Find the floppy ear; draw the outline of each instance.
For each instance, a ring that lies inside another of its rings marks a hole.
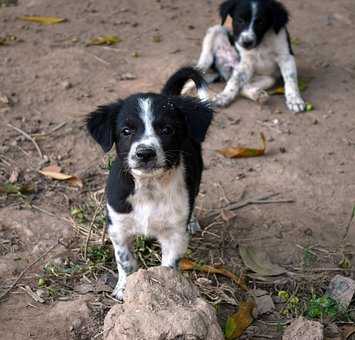
[[[103,106],[99,106],[97,110],[89,114],[86,119],[86,125],[88,130],[91,135],[95,140],[101,147],[105,153],[111,150],[115,140],[115,128],[117,117],[122,105],[122,100],[117,102]]]
[[[210,125],[213,118],[213,111],[210,105],[207,101],[202,101],[192,97],[179,97],[177,105],[184,117],[188,132],[188,135],[198,143],[202,143],[204,140],[208,129]]]
[[[289,17],[288,12],[284,5],[277,1],[272,1],[270,5],[271,7],[271,11],[273,23],[273,28],[276,34],[278,34],[281,29],[287,25]]]
[[[221,19],[221,25],[224,25],[226,19],[228,15],[232,16],[232,12],[234,9],[236,4],[236,0],[227,0],[222,3],[219,8],[219,12]]]

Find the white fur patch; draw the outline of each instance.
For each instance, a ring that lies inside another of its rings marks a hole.
[[[258,8],[257,7],[257,3],[253,2],[251,3],[252,11],[252,16],[248,29],[242,32],[239,38],[239,42],[240,44],[245,40],[250,40],[254,41],[256,40],[256,36],[254,30],[254,25],[256,18]]]
[[[163,150],[159,138],[156,134],[153,126],[153,122],[154,118],[152,110],[152,103],[150,98],[140,98],[139,101],[140,112],[139,113],[141,119],[144,125],[144,133],[140,139],[132,144],[130,150],[128,157],[128,162],[131,169],[134,169],[136,166],[135,156],[137,151],[137,147],[141,146],[154,149],[157,155],[157,167],[163,167],[165,164],[165,158]]]

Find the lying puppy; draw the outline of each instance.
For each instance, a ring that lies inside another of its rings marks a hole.
[[[179,260],[187,250],[188,240],[188,231],[193,232],[197,227],[192,217],[195,199],[198,194],[203,166],[201,151],[201,146],[214,114],[207,101],[191,97],[179,97],[182,88],[190,78],[194,81],[199,91],[200,98],[205,99],[206,91],[204,79],[194,68],[183,68],[176,72],[166,83],[161,94],[149,93],[139,93],[105,106],[101,106],[94,112],[89,114],[87,120],[88,131],[105,152],[109,151],[115,143],[117,156],[112,166],[107,184],[108,233],[113,244],[119,275],[119,280],[112,294],[118,299],[122,299],[127,276],[136,270],[137,264],[132,252],[132,244],[134,236],[140,234],[158,239],[162,249],[162,265],[176,268]]]
[[[299,91],[296,66],[287,29],[288,17],[288,12],[282,4],[274,0],[227,0],[220,5],[220,14],[223,25],[228,15],[233,19],[233,36],[229,37],[229,33],[223,26],[219,25],[209,28],[203,42],[202,50],[197,67],[205,72],[213,65],[218,72],[227,82],[225,89],[214,97],[213,101],[218,106],[228,106],[239,93],[244,96],[253,100],[264,102],[268,96],[265,90],[273,86],[281,73],[285,86],[286,103],[289,109],[294,112],[304,111],[305,105]],[[231,39],[236,49],[234,52],[230,42]]]

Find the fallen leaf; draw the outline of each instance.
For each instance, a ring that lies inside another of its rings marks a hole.
[[[280,266],[271,262],[267,254],[263,251],[257,248],[250,246],[240,246],[239,249],[240,255],[245,265],[254,272],[262,276],[275,276],[283,274],[287,271]]]
[[[226,222],[227,223],[231,222],[232,220],[236,218],[237,214],[229,210],[223,209],[221,211],[221,216],[222,220]]]
[[[62,23],[67,21],[67,19],[53,16],[21,16],[17,18],[24,21],[28,21],[44,25],[52,25]]]
[[[230,340],[235,339],[241,336],[248,327],[252,324],[253,320],[252,314],[254,307],[255,309],[255,304],[254,300],[250,299],[249,300],[241,302],[237,313],[235,313],[228,318],[225,327],[225,339]]]
[[[17,184],[13,184],[8,182],[9,183],[0,184],[0,193],[13,194],[26,194],[31,193],[34,191],[34,187],[30,184],[20,184],[22,185]]]
[[[75,186],[82,188],[83,187],[83,183],[81,179],[79,177],[62,173],[60,167],[56,165],[53,165],[46,167],[39,171],[39,173],[45,176],[56,180],[65,181],[69,183],[70,185]]]
[[[19,170],[16,168],[15,167],[12,171],[8,181],[12,184],[16,183],[18,180],[19,174]]]
[[[154,35],[152,39],[154,43],[160,43],[162,39],[160,35]]]
[[[351,340],[353,335],[355,334],[355,325],[342,325],[341,328],[342,333],[345,340]]]
[[[247,291],[248,289],[243,279],[238,277],[233,273],[221,267],[215,267],[207,265],[203,265],[191,260],[184,258],[180,260],[179,267],[181,271],[185,271],[194,270],[202,272],[218,274],[222,275],[229,278],[242,289],[242,290]]]
[[[3,45],[3,46],[12,44],[14,43],[23,41],[23,40],[18,38],[14,35],[10,35],[12,34],[1,37],[0,38],[0,46]]]
[[[295,37],[294,36],[291,40],[291,42],[292,44],[297,46],[301,44],[301,40],[299,38]]]
[[[257,149],[240,147],[229,147],[218,150],[216,151],[226,157],[231,158],[253,157],[261,156],[265,154],[266,145],[266,141],[265,137],[263,133],[260,134],[261,137],[263,147],[261,149]]]
[[[306,103],[305,111],[308,112],[315,110],[314,109],[313,105],[310,103]]]
[[[87,46],[98,45],[113,45],[117,43],[121,42],[121,40],[118,36],[112,35],[107,35],[103,36],[100,36],[91,38],[87,43]]]
[[[285,94],[285,90],[283,85],[279,85],[281,86],[278,86],[269,90],[268,89],[268,94],[271,95],[283,95]],[[298,85],[300,92],[304,92],[307,88],[308,87],[308,83],[304,80],[299,78]]]

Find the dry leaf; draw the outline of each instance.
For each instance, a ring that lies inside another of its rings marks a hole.
[[[261,156],[265,154],[266,145],[266,141],[265,137],[263,133],[260,133],[261,138],[263,147],[260,149],[256,149],[240,147],[229,147],[218,150],[216,151],[226,157],[231,158],[253,157]]]
[[[3,46],[12,44],[18,42],[22,42],[23,40],[18,38],[14,35],[10,35],[12,34],[1,37],[0,35],[0,46],[3,45]]]
[[[230,316],[227,320],[225,328],[225,339],[230,340],[235,339],[241,336],[248,327],[252,324],[253,320],[252,314],[253,310],[256,306],[254,300],[250,299],[249,300],[241,302],[239,308],[238,312]]]
[[[60,167],[56,165],[53,165],[46,167],[39,171],[39,173],[45,176],[56,180],[65,181],[69,183],[70,185],[75,186],[82,188],[83,187],[83,183],[81,179],[79,177],[62,173]]]
[[[62,23],[67,21],[67,19],[53,16],[21,16],[17,18],[24,21],[28,21],[44,25],[52,25]]]
[[[18,181],[19,173],[19,172],[18,168],[14,168],[12,171],[8,181],[12,184],[16,183]]]
[[[283,85],[281,85],[271,89],[268,92],[269,95],[283,95],[285,94],[285,90]],[[299,79],[298,84],[299,89],[302,93],[303,92],[307,89],[308,85],[308,84],[305,80],[301,79]]]
[[[254,247],[250,246],[240,246],[239,249],[240,255],[242,259],[244,264],[250,269],[261,276],[275,276],[283,274],[287,271],[277,264],[273,264],[266,253],[259,248]]]
[[[107,35],[105,36],[100,36],[92,38],[88,41],[87,46],[96,45],[112,45],[121,42],[121,40],[118,36],[112,35]]]
[[[227,223],[231,222],[235,217],[236,219],[237,214],[232,211],[224,209],[222,209],[221,212],[221,216],[222,220],[226,222]]]
[[[243,279],[238,277],[233,273],[221,267],[215,267],[207,265],[202,265],[197,263],[197,262],[184,258],[180,260],[179,267],[181,271],[185,271],[194,270],[202,272],[218,274],[222,275],[229,278],[242,289],[242,290],[247,291],[248,289]]]

